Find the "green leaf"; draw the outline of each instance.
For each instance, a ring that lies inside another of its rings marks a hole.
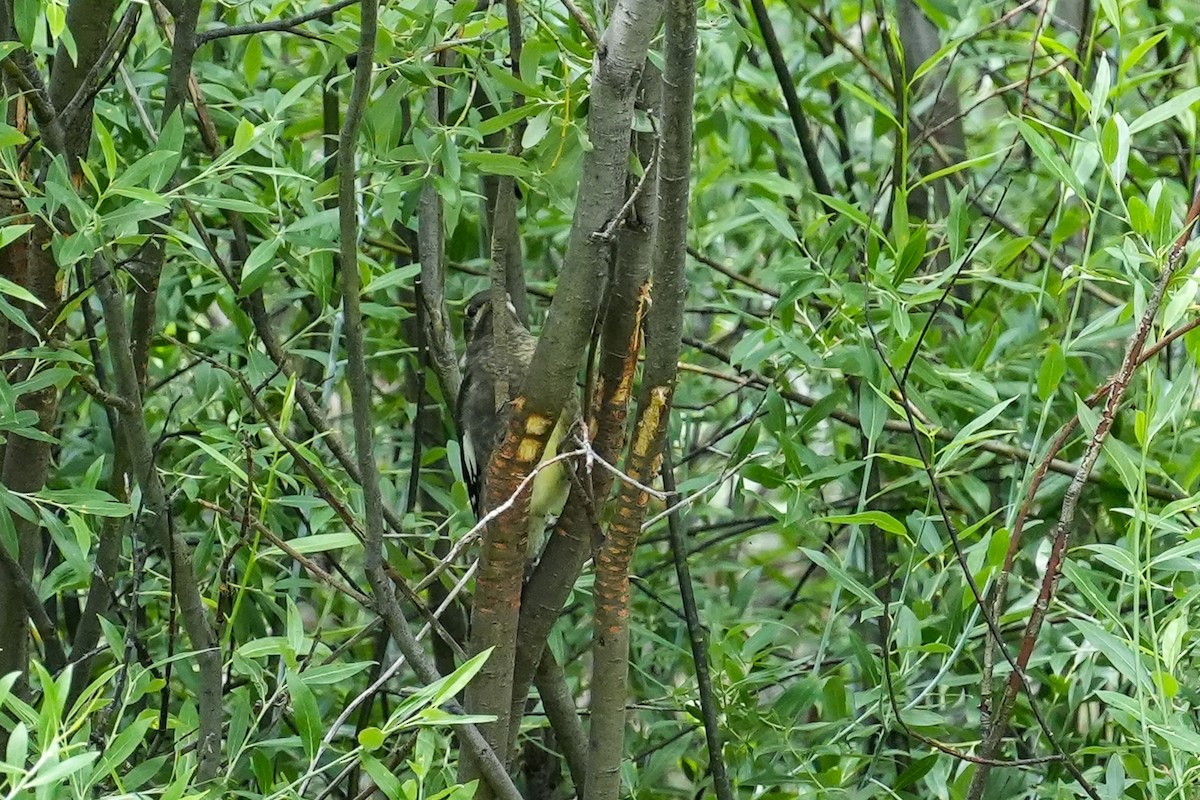
[[[288,645],[287,641],[284,637],[274,636],[267,636],[246,642],[238,646],[235,655],[247,659],[260,658],[266,656],[278,656],[283,655]]]
[[[1128,163],[1131,136],[1128,126],[1118,111],[1109,118],[1102,129],[1101,140],[1103,156],[1112,176],[1113,183],[1119,187],[1123,184]]]
[[[25,784],[26,788],[31,789],[62,781],[85,768],[98,758],[100,754],[95,751],[91,751],[72,756],[62,761],[52,764],[46,768],[37,771],[34,778]]]
[[[522,135],[522,148],[531,149],[541,142],[550,130],[552,113],[549,109],[531,118]]]
[[[1000,528],[993,532],[989,538],[986,559],[986,565],[995,568],[1001,567],[1006,557],[1008,548],[1011,540],[1011,534],[1008,528]]]
[[[1196,300],[1198,284],[1190,275],[1185,281],[1173,291],[1165,309],[1163,313],[1162,324],[1163,329],[1171,329],[1183,319],[1188,310]]]
[[[129,516],[132,510],[128,504],[116,500],[113,496],[101,490],[81,488],[77,489],[43,489],[33,496],[38,500],[46,504],[74,511],[81,514],[117,518]]]
[[[1077,196],[1084,198],[1088,196],[1084,187],[1079,184],[1075,173],[1068,164],[1056,151],[1052,142],[1036,130],[1023,119],[1018,119],[1017,123],[1019,132],[1028,145],[1035,156],[1058,180],[1070,187]]]
[[[204,196],[185,195],[184,199],[201,208],[209,208],[225,210],[245,214],[265,215],[269,213],[268,209],[256,203],[241,199],[227,198],[212,195]]]
[[[1200,537],[1199,537],[1170,548],[1152,558],[1149,565],[1152,568],[1178,570],[1186,569],[1195,570],[1200,570],[1200,563],[1196,563],[1193,559],[1200,551]]]
[[[1132,70],[1150,50],[1154,49],[1158,43],[1167,35],[1168,30],[1161,30],[1153,35],[1143,38],[1132,48],[1121,62],[1120,69],[1121,73],[1130,73]]]
[[[296,553],[307,554],[325,552],[351,547],[360,547],[360,541],[350,530],[336,533],[316,534],[289,539],[287,543]],[[279,548],[272,546],[261,551],[261,557],[269,557],[283,555],[283,553]]]
[[[186,437],[186,440],[198,447],[211,457],[215,459],[236,478],[241,482],[245,483],[248,480],[246,474],[242,467],[232,461],[224,454],[217,450],[208,443],[197,437]]]
[[[1089,111],[1089,118],[1092,125],[1097,123],[1100,112],[1106,107],[1109,94],[1111,88],[1112,70],[1109,60],[1105,53],[1098,53],[1095,63],[1095,74],[1090,99],[1091,105]]]
[[[57,40],[62,35],[66,28],[66,17],[65,10],[52,0],[43,6],[48,29],[52,38]]]
[[[1187,110],[1200,101],[1200,87],[1193,87],[1172,97],[1165,102],[1147,111],[1129,124],[1129,131],[1131,135],[1155,126],[1175,117]]]
[[[1052,342],[1049,347],[1038,371],[1038,396],[1044,402],[1050,400],[1057,391],[1059,384],[1066,372],[1066,358],[1061,346],[1056,342]]]
[[[27,234],[34,226],[30,224],[18,224],[14,225],[10,225],[0,228],[0,249],[6,247]],[[26,292],[28,301],[41,305],[32,295]]]
[[[371,662],[355,662],[351,663],[333,663],[306,668],[302,674],[305,681],[310,687],[324,685],[335,685],[351,678],[355,675],[371,667]]]
[[[463,151],[461,155],[461,161],[465,164],[472,165],[480,172],[485,174],[504,175],[523,178],[532,177],[534,173],[521,158],[503,153],[494,153],[478,151]]]
[[[45,307],[41,302],[23,287],[12,282],[5,278],[0,277],[0,293],[13,297],[21,301],[26,302],[41,308]]]
[[[1117,32],[1120,37],[1122,30],[1122,24],[1120,0],[1100,0],[1100,6],[1109,22]]]
[[[762,198],[751,197],[748,202],[757,210],[764,220],[782,236],[795,243],[799,243],[799,238],[795,230],[788,220],[786,212],[777,205]]]
[[[92,772],[90,783],[97,783],[113,771],[117,770],[134,752],[142,743],[152,723],[158,721],[154,712],[143,712],[105,747],[102,758],[98,761]]]
[[[1130,223],[1134,231],[1143,236],[1149,236],[1153,229],[1153,216],[1145,201],[1140,196],[1134,196],[1128,199],[1128,206],[1130,217]]]
[[[6,748],[5,764],[23,770],[26,765],[29,744],[28,729],[24,722],[18,722],[10,732]]]
[[[538,113],[541,108],[537,103],[526,103],[515,108],[511,108],[482,121],[476,128],[483,135],[490,135],[505,130],[521,120]]]
[[[258,244],[243,264],[241,274],[241,296],[248,296],[264,285],[276,263],[275,255],[283,240],[277,237],[273,237]]]
[[[100,150],[104,157],[104,178],[108,179],[109,185],[116,177],[116,144],[113,139],[113,134],[108,132],[108,128],[104,126],[104,121],[97,117],[95,123],[96,138],[100,144]]]
[[[245,46],[242,56],[242,73],[247,86],[255,86],[263,61],[262,36],[250,36],[245,38]]]
[[[367,753],[360,753],[359,759],[364,769],[374,783],[377,789],[383,793],[389,800],[406,800],[406,796],[399,781],[393,773],[380,761]]]
[[[802,552],[814,563],[823,569],[834,581],[866,603],[869,608],[874,609],[881,608],[882,604],[878,597],[869,589],[846,572],[841,565],[835,562],[821,551],[808,548],[801,548]]]
[[[1149,675],[1128,643],[1091,621],[1072,617],[1068,620],[1081,634],[1085,643],[1097,649],[1123,677],[1133,683],[1142,685],[1143,689],[1151,689]]]
[[[1083,551],[1089,551],[1095,553],[1097,560],[1113,568],[1123,577],[1132,578],[1138,570],[1138,566],[1128,551],[1115,545],[1101,543],[1082,545],[1079,549]]]
[[[1013,396],[994,405],[981,415],[963,427],[956,435],[952,441],[939,451],[935,467],[935,472],[940,473],[949,468],[961,451],[969,445],[978,441],[993,438],[997,432],[983,430],[986,426],[1007,408],[1018,396]]]
[[[288,671],[286,679],[294,717],[306,754],[311,761],[316,755],[324,728],[315,697],[312,691],[296,673]]]
[[[296,652],[301,652],[306,649],[305,644],[306,639],[303,618],[299,609],[292,597],[286,597],[287,614],[286,619],[286,636],[291,649]]]
[[[303,97],[322,77],[313,75],[299,80],[283,96],[273,110],[273,115],[277,118],[282,116],[284,112]]]
[[[0,148],[11,147],[15,147],[23,144],[28,141],[28,137],[21,131],[7,124],[0,122]]]
[[[235,152],[243,152],[249,148],[257,131],[256,126],[244,117],[238,122],[235,132],[232,150]]]
[[[904,243],[897,261],[893,284],[898,287],[914,273],[926,257],[927,231],[925,224],[919,224],[909,235]]]
[[[319,227],[328,229],[329,233],[336,235],[339,215],[339,210],[335,208],[330,208],[306,215],[287,226],[284,238],[290,233],[297,233]]]
[[[382,291],[399,286],[409,286],[415,277],[420,274],[421,268],[419,264],[414,264],[389,270],[381,275],[373,277],[363,290],[363,295]]]
[[[875,223],[871,220],[858,208],[837,197],[825,195],[818,195],[824,204],[828,205],[841,215],[851,220],[860,228],[883,238],[882,232]]]
[[[1182,725],[1168,727],[1155,726],[1152,730],[1171,745],[1191,755],[1200,755],[1200,734]]]
[[[891,130],[899,129],[895,116],[892,111],[880,101],[874,92],[865,90],[855,82],[839,78],[838,83],[841,88],[871,108],[889,123]]]
[[[163,127],[155,147],[157,151],[178,155],[184,150],[185,133],[181,110],[176,109]]]
[[[819,518],[815,521],[838,525],[871,525],[898,536],[907,536],[907,530],[902,522],[886,512],[873,510],[850,514],[827,516]]]
[[[22,45],[27,49],[32,50],[36,29],[42,13],[41,0],[14,0],[13,7],[14,26]]]
[[[21,674],[17,672],[13,672],[0,677],[0,708],[2,708],[16,682]]]
[[[474,656],[460,666],[450,675],[443,678],[434,684],[436,691],[429,704],[435,707],[440,706],[455,697],[475,676],[491,654],[493,648],[489,648]]]
[[[120,174],[110,187],[109,192],[121,187],[142,187],[157,192],[166,182],[174,171],[174,165],[177,164],[180,156],[178,152],[162,150],[155,150],[142,157]],[[159,200],[165,204],[166,200]]]
[[[53,386],[61,389],[76,377],[76,371],[66,367],[59,366],[41,369],[27,379],[14,384],[12,388],[15,395],[19,396],[40,391]]]

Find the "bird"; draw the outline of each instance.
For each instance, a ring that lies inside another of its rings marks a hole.
[[[521,387],[537,346],[537,339],[520,321],[510,300],[504,307],[508,332],[508,346],[503,354],[494,347],[493,327],[494,317],[491,290],[484,290],[473,296],[467,304],[464,316],[465,353],[463,360],[462,379],[455,409],[455,424],[460,436],[463,473],[477,518],[483,517],[484,477],[492,452],[505,434],[512,401]],[[564,460],[539,469],[531,488],[527,555],[530,563],[539,559],[548,521],[560,512],[565,502],[570,483],[569,467]],[[559,416],[539,463],[543,465],[555,456],[564,440],[581,419],[578,397],[572,394]],[[497,384],[508,384],[503,396],[497,396]]]

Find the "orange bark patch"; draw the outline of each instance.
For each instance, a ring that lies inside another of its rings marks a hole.
[[[639,424],[633,447],[634,453],[641,458],[649,458],[654,448],[657,435],[663,423],[671,391],[668,386],[657,386],[650,389],[650,401]]]

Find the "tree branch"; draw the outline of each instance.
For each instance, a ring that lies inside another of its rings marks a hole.
[[[720,724],[721,712],[713,687],[709,665],[707,632],[701,622],[691,578],[684,524],[680,510],[676,508],[668,514],[668,528],[672,552],[696,673],[697,685],[715,792],[720,800],[735,800],[724,758],[722,733]],[[675,495],[676,489],[673,461],[669,443],[664,446],[663,482],[665,491]]]
[[[358,132],[364,115],[371,86],[378,14],[378,0],[361,0],[360,35],[353,86],[340,136],[337,158],[338,172],[339,251],[343,267],[341,274],[347,355],[347,376],[349,381],[358,470],[361,476],[365,510],[365,568],[377,607],[391,635],[420,678],[428,684],[440,679],[435,667],[415,639],[384,566],[383,537],[383,507],[378,469],[375,459],[371,409],[370,380],[366,368],[358,268],[357,178],[355,168]],[[459,727],[460,738],[496,794],[509,800],[519,800],[520,795],[508,776],[500,759],[473,725]]]
[[[640,132],[636,138],[637,155],[647,166],[645,190],[635,199],[633,223],[617,230],[616,250],[602,324],[596,382],[586,393],[593,448],[600,460],[615,464],[625,446],[628,416],[641,346],[641,330],[649,302],[648,287],[658,209],[658,162],[650,157],[659,147],[656,134]],[[514,673],[511,712],[514,720],[519,719],[548,637],[600,533],[599,510],[610,496],[614,475],[607,470],[595,471],[576,470],[567,502],[549,542],[523,592]],[[649,113],[656,113],[662,101],[661,75],[648,58],[642,77],[638,105]],[[517,746],[518,725],[510,731],[510,753]],[[582,789],[583,776],[573,774],[578,789]]]
[[[200,33],[196,40],[197,47],[222,38],[271,32],[289,31],[303,24],[334,13],[350,6],[357,4],[360,0],[341,0],[321,9],[285,19],[259,23],[253,23],[217,28]]]
[[[66,655],[54,624],[48,616],[35,587],[17,560],[4,545],[0,543],[0,568],[17,589],[25,609],[42,640],[46,658],[46,665],[51,672],[57,672],[67,664]]]
[[[785,101],[804,159],[815,187],[820,194],[832,196],[833,190],[824,171],[807,119],[794,85],[792,76],[763,0],[751,0],[751,5]]]
[[[586,797],[590,800],[615,800],[620,795],[628,687],[629,621],[629,567],[646,513],[649,495],[644,487],[653,481],[660,468],[663,443],[666,438],[682,340],[682,321],[687,286],[685,273],[691,172],[696,48],[696,4],[691,0],[669,0],[666,16],[658,219],[650,310],[646,319],[646,350],[637,419],[625,470],[632,480],[620,483],[612,524],[595,557],[593,643],[593,676]]]
[[[221,764],[222,698],[221,656],[201,597],[190,547],[184,539],[170,529],[168,502],[154,462],[154,456],[143,413],[121,413],[118,428],[131,458],[133,471],[141,487],[148,515],[147,525],[157,535],[159,548],[172,563],[173,588],[187,633],[191,639],[199,669],[198,715],[199,723],[197,750],[199,758],[197,776],[202,782],[215,777]],[[140,385],[133,359],[122,296],[114,276],[101,255],[93,259],[93,282],[102,306],[107,330],[108,347],[118,392],[131,407],[143,409]]]
[[[1136,368],[1167,288],[1181,262],[1185,246],[1191,238],[1200,215],[1200,182],[1197,183],[1183,229],[1172,248],[1127,348],[1119,369],[1109,381],[1109,391],[1096,428],[1090,438],[1076,474],[1066,490],[1058,520],[1051,535],[1052,546],[1037,599],[1028,619],[1016,661],[988,733],[980,747],[983,758],[993,758],[1002,738],[1017,695],[1025,684],[1024,675],[1050,604],[1057,589],[1070,541],[1074,519],[1083,490],[1114,422],[1116,414]],[[980,765],[973,776],[967,796],[971,800],[978,800],[982,795],[991,768]],[[1086,789],[1087,783],[1073,770],[1077,781]],[[1069,769],[1073,766],[1069,759],[1066,763]]]
[[[509,495],[523,474],[539,461],[552,429],[576,383],[576,377],[591,338],[603,292],[611,244],[595,236],[619,212],[624,196],[634,102],[642,66],[662,11],[658,0],[618,0],[594,58],[587,132],[593,149],[584,154],[580,184],[566,256],[550,313],[513,409],[504,441],[495,449],[488,472],[486,506]],[[497,720],[487,728],[490,743],[499,749],[507,746],[513,690],[514,665],[524,559],[523,541],[528,513],[528,496],[489,527],[485,538],[473,607],[471,653],[493,649],[478,678],[468,688],[468,709],[473,713],[495,714]]]

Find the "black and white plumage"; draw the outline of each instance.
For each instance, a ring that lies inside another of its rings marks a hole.
[[[483,291],[472,297],[467,306],[464,318],[465,352],[462,381],[456,405],[455,422],[460,436],[464,476],[477,517],[482,517],[484,495],[483,478],[492,453],[505,432],[510,404],[519,391],[536,349],[537,340],[518,319],[510,302],[505,308],[508,346],[503,354],[497,353],[493,345],[493,305],[490,291]],[[544,540],[546,522],[561,510],[569,487],[569,476],[562,461],[539,471],[533,483],[530,508],[529,549],[530,557],[536,557]],[[555,455],[562,440],[580,416],[578,400],[573,396],[564,409],[552,433],[542,458],[543,463]],[[498,397],[497,386],[506,383],[508,390]]]

